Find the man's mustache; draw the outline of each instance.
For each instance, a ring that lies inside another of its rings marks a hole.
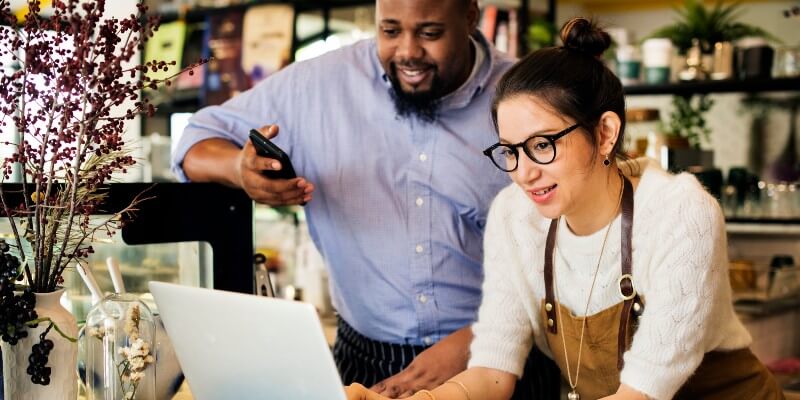
[[[435,64],[419,61],[398,61],[396,62],[392,62],[391,65],[393,69],[399,68],[414,69],[430,69],[428,68],[437,69]]]

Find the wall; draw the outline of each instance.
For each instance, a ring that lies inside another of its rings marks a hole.
[[[123,137],[126,143],[131,144],[132,154],[138,161],[144,159],[144,152],[140,141],[141,135],[141,126],[140,117],[137,117],[133,120],[127,122],[125,131]],[[136,0],[115,0],[106,2],[106,17],[124,18],[136,12]],[[113,177],[118,181],[138,182],[142,180],[143,170],[144,164],[137,164],[126,173]],[[13,0],[10,2],[12,10],[17,10],[26,5],[26,0]],[[13,148],[9,146],[0,146],[0,157],[6,157],[13,152]],[[11,126],[3,128],[0,132],[4,138],[14,135],[15,130]],[[119,107],[121,115],[126,109],[132,108],[133,101],[129,100]],[[46,7],[42,12],[43,15],[52,15]],[[7,65],[10,60],[2,60],[3,65]],[[134,62],[139,63],[139,57],[134,57]]]
[[[150,166],[143,162],[147,159],[146,158],[144,141],[141,140],[141,116],[137,116],[136,118],[126,123],[126,130],[123,136],[125,142],[131,145],[133,157],[137,160],[137,164],[132,167],[127,173],[115,177],[115,179],[127,182],[138,182],[147,181],[150,179],[144,179],[145,171]],[[106,1],[106,11],[105,15],[110,18],[124,18],[137,13],[136,5],[138,0],[113,0],[111,1]],[[124,109],[133,108],[133,101],[129,100],[119,108]],[[140,56],[135,56],[132,61],[133,65],[140,63]]]

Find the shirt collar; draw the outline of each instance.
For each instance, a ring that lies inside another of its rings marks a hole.
[[[486,49],[480,44],[472,37],[470,37],[470,41],[471,45],[475,50],[475,57],[472,69],[469,76],[456,91],[460,90],[469,84],[473,80],[480,70],[484,60],[486,56]]]

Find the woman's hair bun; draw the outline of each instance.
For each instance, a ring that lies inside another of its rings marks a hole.
[[[560,33],[564,48],[575,51],[588,54],[599,58],[603,53],[611,44],[611,39],[609,34],[597,26],[594,22],[582,17],[575,17],[566,22],[562,28]]]

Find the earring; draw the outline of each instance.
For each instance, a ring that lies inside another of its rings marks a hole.
[[[605,167],[609,167],[611,163],[611,162],[608,155],[606,155],[604,161],[603,159],[603,164]]]

